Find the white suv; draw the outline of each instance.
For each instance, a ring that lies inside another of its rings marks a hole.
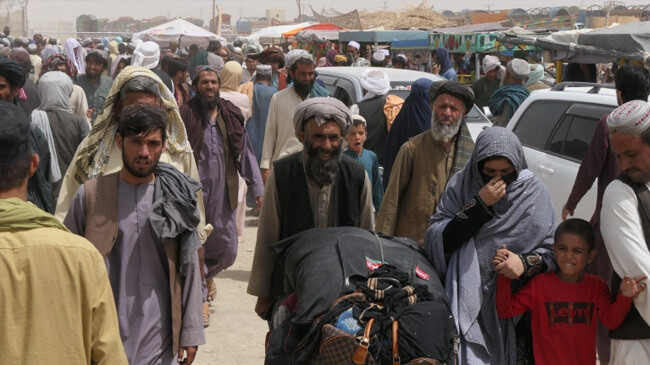
[[[550,89],[535,91],[522,103],[507,125],[519,138],[524,148],[524,152],[529,168],[545,185],[549,190],[559,223],[561,219],[561,211],[571,192],[581,162],[592,139],[597,122],[603,115],[608,114],[617,107],[616,93],[613,86],[589,83],[563,82]],[[574,216],[589,220],[593,214],[596,202],[596,183],[591,188],[576,207]]]

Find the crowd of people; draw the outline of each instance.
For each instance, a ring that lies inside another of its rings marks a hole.
[[[434,72],[442,81],[423,78],[414,81],[405,100],[390,94],[391,84],[384,67],[407,68],[408,57],[377,49],[364,59],[361,45],[351,40],[341,52],[333,47],[318,59],[303,49],[284,50],[240,41],[225,45],[217,41],[181,48],[177,40],[164,45],[119,37],[98,39],[10,38],[6,28],[0,43],[0,313],[0,351],[4,360],[17,363],[190,364],[206,341],[204,328],[210,324],[210,304],[218,294],[214,278],[235,262],[247,210],[259,216],[256,243],[247,293],[258,298],[254,311],[274,330],[287,318],[283,279],[270,244],[311,228],[352,226],[410,239],[420,245],[443,283],[459,334],[458,364],[595,364],[597,353],[600,364],[640,364],[650,361],[650,306],[645,281],[650,268],[650,75],[642,66],[626,65],[615,72],[618,108],[600,120],[558,227],[549,191],[528,168],[518,136],[504,127],[530,92],[546,87],[543,66],[515,58],[503,65],[497,56],[485,56],[481,63],[484,76],[470,86],[457,82],[454,62],[446,48],[436,48]],[[317,67],[360,66],[363,98],[351,106],[333,97],[317,77]],[[567,219],[596,178],[598,182],[598,206],[591,221]],[[475,105],[490,108],[494,123],[473,140],[464,118]]]

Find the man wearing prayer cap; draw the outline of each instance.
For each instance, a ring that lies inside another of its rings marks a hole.
[[[252,88],[250,88],[251,106],[252,115],[246,124],[246,128],[258,163],[261,161],[264,138],[271,99],[277,90],[270,86],[272,75],[272,69],[270,65],[256,65],[256,78]]]
[[[352,117],[346,105],[334,98],[312,98],[301,103],[296,109],[293,119],[294,133],[303,145],[302,151],[294,153],[275,162],[273,172],[266,181],[263,206],[261,211],[257,239],[251,274],[247,291],[258,298],[255,310],[260,317],[270,320],[284,297],[282,281],[275,281],[274,272],[276,265],[269,245],[299,232],[316,227],[355,226],[370,230],[374,229],[371,186],[363,165],[341,153],[343,137],[351,127]],[[270,324],[272,328],[277,327],[282,317]]]
[[[85,92],[88,105],[87,116],[93,123],[101,111],[113,83],[113,79],[102,74],[108,67],[108,59],[104,51],[92,50],[85,58],[86,65],[85,68],[86,73],[78,76],[75,84],[81,87]]]
[[[611,280],[613,269],[612,264],[603,240],[600,221],[603,196],[606,188],[620,173],[615,157],[612,151],[607,124],[608,113],[601,117],[596,126],[588,148],[583,158],[570,194],[567,198],[566,203],[562,209],[562,220],[573,214],[576,207],[597,179],[597,190],[595,210],[590,220],[596,231],[595,249],[599,252],[596,258],[587,267],[587,272],[602,277],[607,283]],[[628,64],[616,70],[615,79],[616,92],[618,105],[634,100],[647,101],[650,94],[650,72],[643,67],[632,64]],[[609,330],[603,325],[599,325],[597,329],[596,346],[601,365],[606,363],[602,360],[610,358],[611,345],[609,335]]]
[[[376,231],[391,235],[409,237],[422,246],[424,242],[424,235],[429,223],[429,219],[436,209],[447,183],[455,173],[461,170],[471,155],[474,145],[467,126],[463,119],[473,106],[474,94],[470,87],[454,81],[450,81],[442,85],[434,83],[429,95],[429,99],[432,110],[431,129],[411,138],[402,145],[395,159],[386,191],[378,214]]]
[[[482,69],[485,76],[475,81],[472,86],[476,98],[475,103],[481,109],[486,106],[488,106],[489,101],[495,91],[499,89],[501,85],[500,80],[500,70],[502,66],[497,56],[486,55],[482,61]]]
[[[354,65],[355,62],[357,62],[359,58],[359,54],[361,47],[359,43],[355,41],[350,41],[347,46],[346,49],[346,54],[351,65]]]
[[[377,156],[380,165],[383,165],[385,143],[389,128],[399,111],[404,100],[396,96],[387,97],[387,93],[391,90],[390,81],[387,74],[383,70],[375,68],[367,68],[361,75],[360,83],[365,93],[361,101],[354,105],[350,108],[353,114],[359,114],[366,120],[367,126],[367,137],[364,148],[374,152]]]
[[[52,195],[52,172],[50,168],[51,155],[47,140],[42,132],[37,128],[30,128],[30,141],[32,144],[32,148],[40,158],[40,163],[34,175],[29,178],[28,183],[28,201],[45,211],[49,213],[54,213],[54,203]],[[17,62],[10,58],[2,57],[0,60],[0,99],[10,103],[18,105],[22,108],[20,96],[21,89],[26,81],[25,71]]]
[[[503,82],[503,86],[494,92],[488,103],[491,112],[494,116],[493,125],[505,127],[512,116],[523,102],[530,94],[526,86],[527,78],[530,72],[530,65],[524,60],[515,58],[506,64],[506,70]]]
[[[291,85],[273,95],[270,103],[260,165],[265,181],[268,176],[272,162],[278,160],[283,152],[295,145],[299,145],[291,123],[297,106],[307,98],[330,96],[326,89],[315,83],[315,63],[312,56],[304,50],[291,50],[284,61],[288,70],[289,75],[293,81]]]
[[[650,201],[649,197],[650,171],[650,107],[646,100],[632,100],[618,107],[607,117],[607,126],[609,130],[612,150],[622,174],[608,185],[604,193],[600,221],[600,229],[615,273],[612,278],[612,288],[618,288],[622,278],[650,273],[650,252],[648,238],[650,234]],[[636,364],[647,363],[650,352],[650,293],[643,291],[634,299],[632,307],[622,323],[616,330],[610,331],[611,345],[610,364]]]
[[[372,56],[370,62],[372,67],[384,67],[385,65],[385,61],[386,57],[381,51],[377,51],[372,54]]]

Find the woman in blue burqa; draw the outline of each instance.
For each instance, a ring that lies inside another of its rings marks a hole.
[[[515,364],[518,356],[522,358],[524,354],[517,354],[517,339],[515,328],[518,319],[502,320],[498,318],[495,301],[497,273],[503,274],[512,279],[520,279],[513,282],[513,290],[517,290],[525,282],[537,274],[555,269],[552,247],[555,216],[549,192],[527,167],[520,142],[512,132],[502,127],[491,127],[481,132],[477,139],[474,152],[465,167],[450,180],[428,228],[425,238],[425,244],[428,257],[443,280],[460,336],[459,364]],[[497,266],[493,266],[492,260],[497,250],[504,245],[514,254]]]

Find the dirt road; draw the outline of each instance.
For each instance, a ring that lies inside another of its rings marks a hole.
[[[246,227],[243,239],[239,246],[237,258],[233,266],[218,275],[216,279],[217,295],[215,300],[212,304],[210,326],[206,328],[206,345],[199,347],[199,351],[194,364],[201,365],[235,365],[264,364],[264,340],[268,328],[265,321],[261,320],[254,312],[256,298],[247,294],[246,289],[250,273],[257,229],[253,227]],[[247,217],[247,222],[253,218]]]

